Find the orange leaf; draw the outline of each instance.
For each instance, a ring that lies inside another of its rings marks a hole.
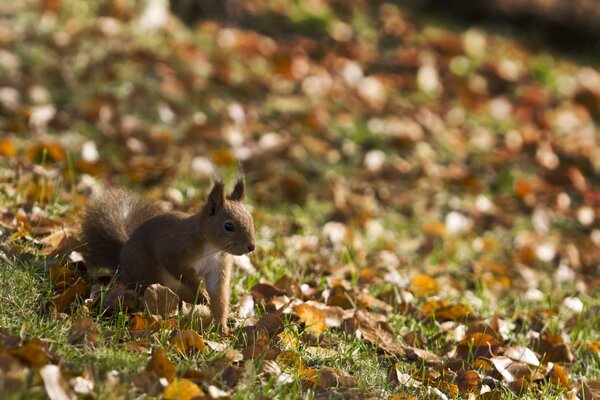
[[[12,157],[16,154],[16,150],[12,143],[7,139],[1,139],[0,142],[0,155],[1,155],[8,158]]]
[[[409,289],[415,296],[419,297],[423,297],[430,296],[436,294],[439,290],[439,286],[437,282],[432,278],[423,274],[419,274],[414,276],[409,287]]]
[[[439,221],[430,221],[424,223],[421,228],[422,232],[427,235],[437,236],[442,237],[446,235],[446,229],[444,223],[443,223]]]
[[[24,362],[32,367],[37,368],[47,364],[52,356],[48,351],[46,343],[42,342],[39,338],[32,338],[34,339],[27,340],[19,347],[10,350],[10,354]]]
[[[317,336],[322,334],[326,329],[326,315],[324,311],[320,310],[313,306],[306,304],[300,304],[294,308],[294,314],[299,318],[300,322],[305,324],[306,331]]]
[[[568,375],[566,369],[558,364],[554,364],[552,369],[550,373],[550,379],[552,383],[558,386],[565,388],[569,388],[570,384]]]
[[[481,380],[477,372],[473,370],[468,370],[462,369],[458,371],[457,370],[456,383],[460,392],[466,393],[470,392],[479,393],[482,385]]]
[[[79,277],[74,284],[66,289],[63,293],[56,295],[52,297],[51,302],[57,312],[60,313],[64,312],[67,308],[73,301],[76,297],[84,295],[86,290],[86,286],[84,281]]]
[[[200,387],[190,380],[186,379],[174,379],[165,389],[163,393],[163,399],[168,400],[190,400],[199,397],[204,396],[204,393]]]
[[[175,378],[176,374],[175,366],[171,362],[165,355],[165,351],[161,349],[157,349],[152,356],[148,363],[146,367],[146,371],[154,373],[159,377],[163,377],[170,381],[171,381]]]
[[[198,351],[202,353],[206,352],[206,346],[200,335],[196,332],[191,330],[184,330],[180,332],[170,340],[170,348],[181,354],[189,354]]]
[[[55,265],[51,267],[50,266],[49,271],[50,279],[53,285],[57,290],[61,291],[65,290],[68,286],[73,284],[75,282],[76,278],[75,274],[69,269],[63,266],[59,265]]]

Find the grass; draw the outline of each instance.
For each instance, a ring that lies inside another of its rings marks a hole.
[[[145,335],[149,343],[139,351],[127,349],[133,317],[126,309],[105,311],[76,300],[64,313],[52,314],[48,305],[55,293],[47,272],[55,263],[79,269],[77,262],[42,256],[40,240],[60,225],[78,228],[77,216],[92,191],[103,183],[120,184],[165,201],[167,189],[179,189],[185,200],[174,209],[194,210],[207,190],[208,178],[190,171],[189,157],[221,155],[218,165],[228,182],[238,172],[232,154],[249,152],[247,177],[257,228],[259,249],[250,257],[257,273],[235,272],[231,301],[235,307],[257,282],[275,282],[284,275],[325,294],[337,285],[354,294],[364,290],[394,307],[384,318],[397,342],[407,344],[412,336],[423,342],[417,346],[452,362],[459,335],[472,321],[440,321],[419,311],[433,299],[471,306],[475,318],[488,321],[497,314],[507,328],[502,349],[515,345],[532,346],[532,337],[546,332],[563,333],[574,356],[573,363],[558,363],[568,369],[572,387],[583,378],[600,378],[600,357],[589,346],[599,340],[595,273],[582,274],[598,261],[589,237],[594,226],[582,226],[572,214],[583,205],[595,206],[596,181],[588,170],[572,170],[592,156],[562,150],[565,132],[556,132],[549,121],[558,107],[572,107],[574,116],[586,115],[585,107],[560,89],[560,77],[575,75],[585,68],[555,54],[527,52],[512,38],[481,31],[488,41],[486,52],[473,58],[461,48],[466,27],[398,16],[408,30],[398,37],[380,27],[380,10],[359,3],[342,19],[325,0],[317,13],[301,2],[269,2],[265,19],[281,17],[276,25],[292,29],[282,37],[269,37],[264,47],[255,47],[230,29],[231,49],[218,43],[220,25],[208,23],[189,29],[176,23],[155,34],[138,32],[134,19],[118,15],[119,10],[72,0],[63,0],[62,11],[38,32],[39,13],[28,4],[7,9],[11,27],[19,39],[6,50],[21,63],[1,84],[19,89],[22,103],[18,111],[0,108],[0,135],[18,148],[11,160],[0,157],[0,248],[12,262],[0,261],[0,356],[8,334],[46,340],[66,374],[92,376],[95,384],[91,398],[139,398],[144,390],[129,385],[146,366],[153,350],[165,348],[180,377],[189,370],[208,374],[199,385],[226,389],[233,370],[241,375],[231,395],[235,399],[385,397],[396,392],[429,399],[437,387],[451,398],[467,398],[465,393],[453,395],[448,385],[457,382],[449,368],[434,368],[379,349],[365,340],[363,332],[330,327],[317,339],[293,314],[285,315],[282,335],[291,342],[285,346],[276,338],[256,355],[239,362],[219,350],[181,356],[169,348],[171,328]],[[570,155],[555,171],[544,170],[535,159],[535,142],[525,143],[522,151],[506,150],[506,132],[523,126],[541,124],[544,139],[560,156]],[[387,103],[379,109],[361,100],[360,88],[343,82],[340,67],[349,59],[359,66],[360,74],[378,79],[386,89]],[[524,393],[513,392],[495,380],[498,375],[474,365],[503,399],[558,399],[566,393],[546,378]],[[234,328],[231,336],[193,326],[203,337],[241,353],[249,345],[244,323],[234,312],[229,321]],[[47,88],[58,117],[39,131],[26,119],[36,108],[29,85]],[[425,95],[413,82],[424,54],[435,62],[444,90],[437,98]],[[423,139],[413,141],[369,129],[390,117],[409,120],[423,129]],[[69,343],[73,325],[87,315],[97,325],[99,340],[94,346]],[[495,68],[508,52],[519,59],[526,73],[515,83],[498,78]],[[333,89],[331,96],[313,97],[303,92],[304,78],[328,73]],[[443,218],[454,210],[473,219],[473,229],[455,236],[447,232]],[[13,398],[45,398],[42,380],[33,370]],[[409,285],[417,272],[435,279],[440,289],[433,295],[417,296]],[[97,144],[101,159],[87,170],[81,167],[80,144],[91,139]],[[345,371],[355,380],[351,385],[319,383],[318,375],[329,368]],[[579,257],[585,261],[570,270],[578,279],[561,283],[554,276],[559,264]],[[489,100],[505,98],[514,106],[509,116],[499,119],[489,114]],[[550,263],[537,260],[534,247],[545,240],[556,244],[558,254]],[[370,150],[382,150],[387,159],[381,171],[366,171],[365,156]],[[327,32],[342,20],[353,30],[350,42],[337,43]],[[275,152],[260,147],[265,132],[290,141]],[[522,102],[523,91],[532,86],[550,97],[544,104]],[[403,387],[394,381],[395,368],[430,385]],[[474,75],[490,83],[489,93],[467,93],[466,106],[462,102]],[[338,243],[323,230],[328,222],[343,223],[347,236]],[[56,145],[66,156],[54,159],[45,147],[34,158],[26,153],[42,142]],[[297,355],[274,360],[285,375],[277,374],[266,360],[274,347]],[[104,35],[97,16],[101,13],[116,13],[102,22],[121,27],[115,37]],[[480,194],[490,199],[498,210],[490,216],[475,209]],[[487,131],[493,146],[479,149],[472,140],[477,132]],[[517,183],[531,182],[532,203],[515,194]],[[537,228],[534,217],[540,210],[550,215],[547,233]],[[234,102],[244,110],[245,123],[234,122],[228,108]],[[557,209],[557,193],[570,194],[572,203],[567,211]],[[566,182],[578,173],[587,174],[585,191]],[[570,297],[581,299],[583,312],[572,312],[563,302]],[[57,46],[63,28],[75,31],[68,47]],[[51,222],[30,222],[33,207],[38,207]],[[158,109],[167,105],[175,117],[169,123],[161,121]],[[270,313],[274,304],[254,305],[258,317]],[[365,270],[374,271],[373,282],[361,282]],[[22,227],[15,222],[19,208],[25,215]],[[134,14],[132,2],[116,2]],[[425,223],[440,224],[427,233]],[[162,387],[154,387],[153,396],[160,396]],[[191,117],[202,112],[202,124]],[[18,36],[26,25],[29,37]]]

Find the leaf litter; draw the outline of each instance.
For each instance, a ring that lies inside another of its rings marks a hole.
[[[0,85],[0,193],[0,258],[4,268],[16,268],[26,262],[38,263],[53,291],[39,316],[68,326],[64,343],[28,333],[27,326],[8,322],[0,332],[1,393],[18,393],[28,385],[54,398],[85,396],[104,384],[116,393],[135,393],[174,399],[231,397],[243,387],[268,384],[314,391],[317,396],[410,398],[414,396],[499,398],[507,390],[517,396],[551,394],[596,398],[598,333],[583,335],[597,301],[600,252],[597,126],[600,73],[597,66],[531,50],[524,43],[477,28],[455,31],[420,19],[408,8],[390,3],[341,5],[328,1],[316,2],[322,14],[294,4],[241,5],[240,13],[258,17],[272,13],[291,23],[291,33],[278,37],[263,29],[234,28],[209,20],[188,29],[173,17],[153,34],[135,31],[137,7],[109,0],[100,8],[86,8],[88,19],[78,19],[65,0],[40,5],[15,5],[6,12],[15,18],[0,30],[0,67],[7,72]],[[251,257],[235,262],[239,267],[231,336],[214,336],[205,306],[182,304],[170,290],[153,284],[142,296],[85,267],[77,235],[78,215],[87,198],[107,181],[135,187],[179,210],[195,209],[216,169],[232,170],[243,161],[262,244]],[[112,345],[143,358],[146,368],[122,373],[100,370],[93,379],[82,369],[70,369],[64,345],[93,351]],[[368,13],[375,17],[361,28],[347,15]],[[373,378],[360,365],[361,351],[378,371]],[[38,51],[64,62],[39,61],[25,68]]]

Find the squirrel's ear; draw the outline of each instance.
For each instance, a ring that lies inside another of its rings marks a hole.
[[[228,195],[228,200],[239,201],[243,201],[245,197],[245,180],[244,175],[239,175],[236,182],[233,190],[229,196]]]
[[[215,181],[212,189],[208,197],[207,205],[208,205],[210,211],[210,215],[215,215],[219,209],[223,206],[225,200],[224,195],[224,187],[223,182],[219,181]]]

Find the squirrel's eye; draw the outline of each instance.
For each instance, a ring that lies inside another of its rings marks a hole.
[[[234,232],[235,230],[235,225],[234,223],[230,221],[226,221],[224,224],[224,229],[229,232]]]

